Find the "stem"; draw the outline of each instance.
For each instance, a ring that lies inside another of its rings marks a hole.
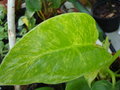
[[[38,11],[37,10],[37,14],[39,17],[40,18],[43,20],[42,16],[40,15]]]
[[[47,1],[45,0],[43,0],[43,2],[44,12],[47,13],[48,11],[46,7],[47,3],[46,5]]]
[[[116,77],[120,77],[120,74],[115,74]]]
[[[108,72],[111,76],[112,80],[112,86],[113,90],[115,89],[116,80],[114,72],[113,72],[109,69],[108,68]]]
[[[8,19],[7,17],[8,25],[8,34],[9,44],[9,48],[12,49],[15,44],[16,40],[16,36],[15,27],[15,0],[8,0],[8,4],[7,8],[8,12],[7,10],[7,15]],[[15,88],[15,90],[20,90],[20,86],[18,85],[16,85]]]
[[[7,17],[8,23],[8,33],[9,45],[10,50],[14,45],[16,41],[16,37],[15,26],[15,0],[8,0],[8,9],[7,7],[8,11],[7,15],[8,19]]]
[[[110,66],[120,55],[120,50],[118,50],[115,54],[110,61],[111,61]]]
[[[120,72],[120,69],[115,72],[116,74]]]
[[[41,10],[39,11],[41,15],[43,18],[44,21],[45,19],[45,17]]]

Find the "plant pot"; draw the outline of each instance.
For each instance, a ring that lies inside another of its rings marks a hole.
[[[116,0],[110,0],[112,1],[108,0],[103,0],[105,1],[100,1],[98,2],[94,5],[92,10],[93,16],[98,23],[100,25],[104,32],[111,32],[115,31],[119,28],[120,18],[120,1]]]

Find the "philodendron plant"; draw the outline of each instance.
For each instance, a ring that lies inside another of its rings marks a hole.
[[[58,7],[59,9],[60,7],[66,0],[25,0],[26,4],[27,12],[29,12],[29,14],[32,13],[30,14],[37,12],[37,16],[38,15],[40,19],[45,20],[57,14]]]
[[[104,46],[100,46],[95,43],[98,39],[98,32],[96,28],[96,24],[94,19],[90,16],[88,14],[82,13],[69,13],[60,15],[57,16],[49,19],[43,22],[34,28],[28,33],[19,41],[16,44],[9,52],[4,59],[1,65],[0,66],[0,85],[21,85],[34,83],[38,83],[55,84],[66,82],[76,79],[82,76],[86,77],[89,82],[91,79],[96,77],[97,73],[101,72],[102,71],[112,73],[110,72],[109,67],[115,59],[116,59],[120,52],[113,56],[109,53],[107,48]],[[94,75],[91,74],[94,73]]]

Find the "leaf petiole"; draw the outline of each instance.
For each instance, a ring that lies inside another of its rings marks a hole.
[[[112,86],[113,90],[115,89],[116,80],[115,73],[109,69],[107,70],[110,75],[112,79]]]

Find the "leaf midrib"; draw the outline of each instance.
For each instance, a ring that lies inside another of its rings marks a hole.
[[[97,45],[95,44],[87,44],[83,45],[77,44],[79,45],[73,45],[61,48],[53,50],[50,50],[46,52],[44,52],[37,56],[40,57],[41,57],[48,54],[57,52],[61,51],[72,48],[81,47],[93,46],[93,47]]]

